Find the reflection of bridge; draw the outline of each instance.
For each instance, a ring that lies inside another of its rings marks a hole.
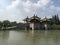
[[[10,27],[2,27],[2,29],[13,29],[17,27],[18,26],[14,26]]]

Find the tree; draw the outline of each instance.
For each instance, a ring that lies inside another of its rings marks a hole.
[[[59,24],[59,18],[58,13],[56,17],[57,19],[57,24]]]
[[[10,24],[11,23],[7,20],[4,20],[3,23],[3,27],[5,28],[9,26]]]
[[[17,24],[17,22],[15,20],[14,22],[10,22],[11,27],[12,26],[16,26]]]
[[[53,16],[52,17],[52,23],[55,24],[59,24],[59,19],[58,14]]]
[[[0,20],[0,30],[2,28],[3,24]]]
[[[49,23],[51,26],[53,23],[52,18],[49,18],[50,22]]]

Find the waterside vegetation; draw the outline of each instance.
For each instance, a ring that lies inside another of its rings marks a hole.
[[[5,29],[17,29],[24,30],[25,28],[25,23],[18,23],[15,21],[16,22],[11,22],[7,20],[3,20],[5,21],[0,21],[0,30]],[[54,29],[60,29],[60,20],[58,14],[57,15],[53,15],[52,18],[49,18],[50,22],[49,22],[51,26],[51,30],[52,29],[56,30]]]

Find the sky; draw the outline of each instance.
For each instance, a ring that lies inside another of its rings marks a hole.
[[[60,0],[0,0],[0,21],[6,20],[13,21],[11,22],[15,21],[19,22],[23,22],[23,19],[27,17],[27,16],[30,17],[32,17],[35,13],[38,17],[42,18],[46,16],[47,18],[51,18],[52,16],[53,15],[58,14],[60,18]]]

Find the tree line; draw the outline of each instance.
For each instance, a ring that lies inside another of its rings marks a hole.
[[[50,22],[52,29],[60,29],[60,19],[58,15],[57,13],[57,15],[53,15],[52,18],[48,19],[50,20]]]
[[[48,19],[50,20],[50,24],[53,25],[53,24],[60,25],[60,20],[58,14],[57,15],[53,15],[52,18]]]
[[[16,26],[17,24],[16,20],[15,22],[11,22],[7,20],[3,20],[5,21],[0,21],[0,29],[8,27]]]

